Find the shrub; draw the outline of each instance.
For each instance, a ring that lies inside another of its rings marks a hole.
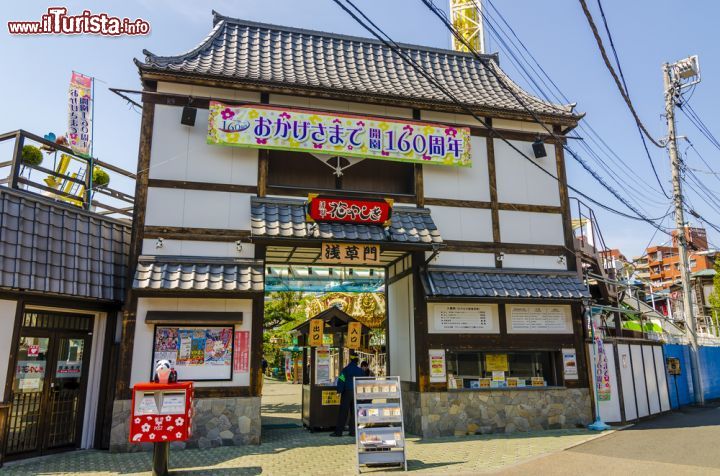
[[[110,177],[108,173],[104,170],[97,166],[93,167],[93,174],[92,179],[93,187],[100,187],[108,185],[110,181]]]
[[[32,166],[37,166],[41,164],[43,160],[43,155],[39,148],[31,145],[25,145],[22,149],[21,157],[24,164]]]

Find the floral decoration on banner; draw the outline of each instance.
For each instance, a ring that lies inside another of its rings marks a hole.
[[[328,114],[305,110],[254,105],[232,106],[211,100],[207,142],[211,144],[295,151],[406,162],[458,166],[471,166],[470,131],[469,127],[453,127],[445,125],[339,114]]]

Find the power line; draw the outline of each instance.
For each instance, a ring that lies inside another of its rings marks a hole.
[[[613,78],[620,93],[638,125],[649,140],[657,147],[664,148],[662,144],[654,139],[648,131],[640,119],[629,97],[608,57],[603,42],[593,18],[585,0],[579,0],[581,6],[590,26],[603,59],[608,70]]]
[[[487,69],[494,77],[500,85],[504,87],[533,119],[547,131],[550,136],[562,143],[562,139],[560,138],[540,120],[536,113],[531,109],[525,103],[514,88],[506,83],[505,79],[496,71],[492,62],[478,54],[465,38],[456,31],[452,24],[442,11],[430,0],[421,0],[445,25],[457,40],[463,44]],[[610,186],[580,157],[570,148],[566,144],[562,147],[589,173],[618,200],[634,212],[638,216],[634,219],[639,219],[648,223],[655,227],[659,227],[653,220],[647,217],[631,204]],[[569,188],[586,197],[586,195],[574,188],[568,185]],[[475,117],[479,120],[469,108],[465,107]],[[535,163],[529,157],[525,156],[531,163]],[[351,4],[353,3],[349,0],[345,0]],[[668,233],[664,229],[663,232]]]

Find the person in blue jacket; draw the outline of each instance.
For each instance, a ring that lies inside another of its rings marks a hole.
[[[342,436],[349,415],[350,417],[349,432],[349,436],[355,436],[355,419],[354,410],[350,411],[353,406],[354,392],[354,381],[355,377],[361,377],[365,375],[363,371],[358,365],[359,357],[355,354],[351,352],[349,364],[341,371],[337,381],[337,391],[341,398],[336,427],[335,431],[330,436]]]

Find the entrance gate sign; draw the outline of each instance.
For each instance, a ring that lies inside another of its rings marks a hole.
[[[327,264],[336,264],[377,265],[381,263],[381,253],[380,246],[376,244],[353,244],[341,243],[323,242],[321,246],[320,262]]]
[[[308,197],[307,210],[307,216],[312,220],[318,222],[339,222],[369,224],[383,226],[388,226],[391,218],[393,199],[377,200],[361,200],[319,196],[311,193]]]
[[[423,163],[453,166],[471,166],[470,128],[415,121],[399,120],[348,114],[322,113],[318,111],[260,105],[229,105],[216,101],[211,101],[209,107],[209,123],[207,144],[294,151],[414,163]]]

